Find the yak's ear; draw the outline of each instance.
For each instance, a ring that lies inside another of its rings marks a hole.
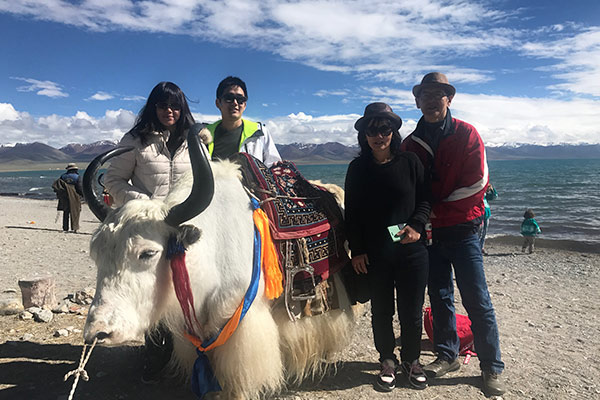
[[[178,240],[183,243],[185,247],[189,247],[192,244],[196,242],[200,239],[202,233],[200,229],[195,226],[191,225],[180,225],[178,228]]]

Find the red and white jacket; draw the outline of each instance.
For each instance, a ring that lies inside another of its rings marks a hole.
[[[416,130],[403,141],[402,150],[416,153],[427,170],[431,170],[431,160],[433,160],[433,172],[431,180],[432,210],[430,218],[434,229],[448,227],[468,222],[483,215],[484,211],[483,197],[488,183],[489,176],[484,145],[480,136],[473,126],[465,122],[448,116],[453,125],[446,130],[440,139],[436,151],[419,133],[419,124]]]

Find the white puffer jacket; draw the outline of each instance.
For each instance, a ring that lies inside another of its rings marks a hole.
[[[139,137],[135,137],[130,133],[125,134],[118,146],[122,147],[133,146],[134,150],[122,154],[112,159],[104,178],[105,187],[115,200],[115,205],[120,206],[132,199],[164,198],[169,192],[175,181],[191,168],[186,139],[177,150],[172,159],[167,146],[169,131],[164,132],[154,132],[148,137],[147,144],[143,145]],[[206,148],[202,144],[201,149],[207,154]],[[204,142],[211,139],[203,138]]]

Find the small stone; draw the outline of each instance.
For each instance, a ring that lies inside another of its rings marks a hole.
[[[25,321],[28,320],[32,320],[33,318],[33,313],[32,313],[28,311],[24,311],[20,313],[19,317],[20,319]]]
[[[82,307],[75,304],[71,304],[68,308],[69,308],[69,312],[75,314],[79,314]]]
[[[33,306],[35,307],[30,307],[25,310],[33,314],[37,313],[41,311],[41,308],[39,307]]]
[[[92,303],[95,293],[95,289],[93,288],[86,288],[84,289],[76,292],[74,296],[72,301],[75,303],[82,305],[88,305]]]
[[[52,312],[59,314],[60,313],[69,313],[69,305],[72,303],[68,300],[63,300],[57,304],[53,309],[52,307]]]
[[[0,299],[0,315],[13,315],[17,314],[23,310],[23,306],[19,300],[15,298],[8,299]]]
[[[54,337],[65,337],[69,336],[69,331],[66,329],[60,329],[56,331],[55,330]]]
[[[32,340],[34,336],[33,335],[29,333],[25,333],[21,338],[22,341],[28,341]]]
[[[33,313],[34,320],[38,322],[48,323],[49,322],[53,319],[53,315],[52,311],[44,309],[39,312],[35,313]]]

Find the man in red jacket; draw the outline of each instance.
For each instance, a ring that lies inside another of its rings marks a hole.
[[[434,347],[438,358],[424,369],[430,377],[438,377],[461,368],[458,359],[459,348],[454,301],[453,271],[466,310],[472,322],[474,341],[482,372],[484,392],[488,395],[502,395],[505,391],[500,375],[504,368],[500,352],[498,328],[484,273],[483,260],[478,234],[484,213],[483,198],[488,181],[488,171],[484,145],[477,131],[472,125],[452,117],[449,108],[456,91],[443,73],[433,72],[424,76],[420,84],[413,87],[416,104],[423,114],[414,132],[406,138],[402,145],[403,150],[415,152],[430,173],[432,201],[431,221],[432,225],[433,243],[429,248],[429,271],[428,288],[433,316]]]

